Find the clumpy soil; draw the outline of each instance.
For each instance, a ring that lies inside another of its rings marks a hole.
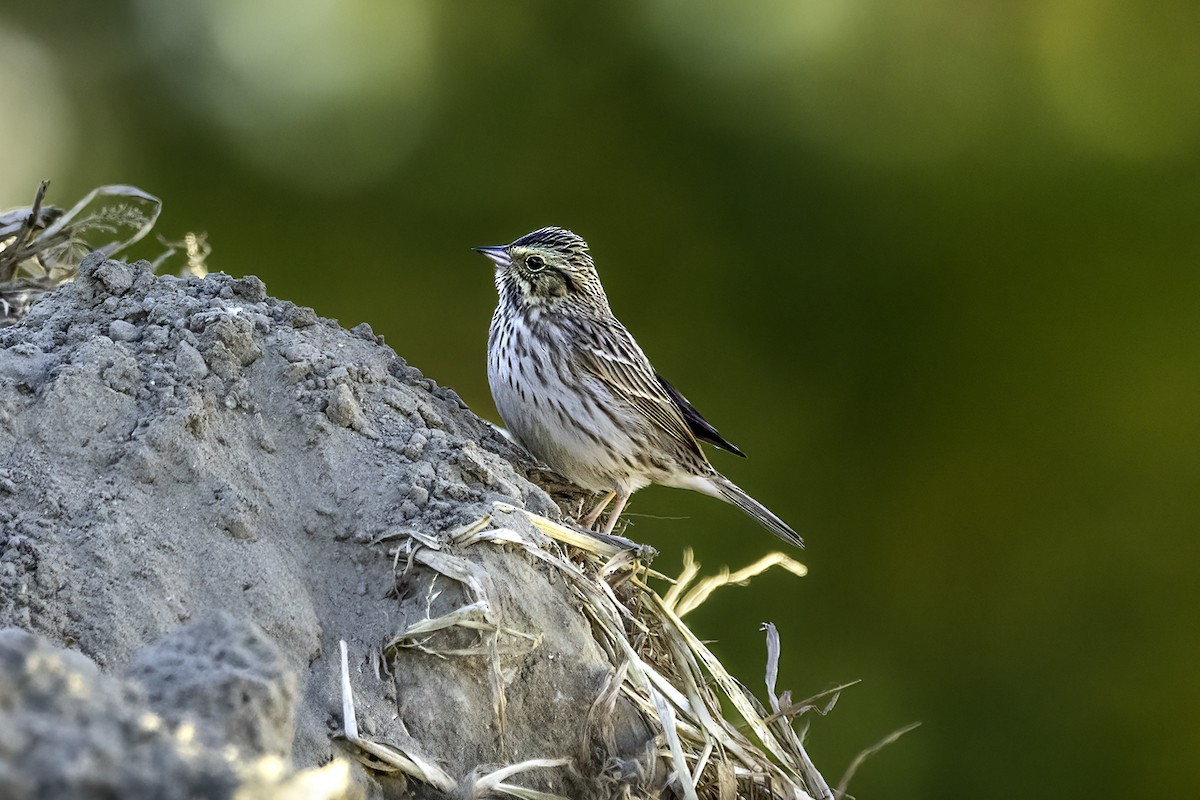
[[[258,279],[156,277],[148,266],[88,257],[77,280],[42,299],[19,325],[0,330],[0,629],[0,737],[0,797],[231,797],[238,787],[272,797],[457,796],[361,767],[331,735],[342,726],[339,640],[346,640],[360,728],[365,734],[421,753],[466,787],[476,769],[533,758],[572,758],[574,767],[525,772],[511,781],[585,799],[649,789],[648,728],[633,709],[620,701],[603,737],[590,735],[588,712],[612,666],[563,586],[518,549],[482,544],[460,554],[484,576],[488,614],[528,637],[484,655],[469,654],[477,636],[458,631],[429,634],[443,649],[458,636],[466,655],[447,657],[412,647],[384,652],[384,645],[411,626],[480,599],[455,581],[407,559],[417,536],[435,541],[506,503],[555,518],[580,498],[549,494],[529,479],[545,478],[498,432],[393,352],[365,324],[348,331],[306,309],[270,298]],[[285,781],[333,760],[342,772],[324,793]],[[495,517],[530,540],[539,538],[522,514]],[[263,772],[263,758],[283,766]]]

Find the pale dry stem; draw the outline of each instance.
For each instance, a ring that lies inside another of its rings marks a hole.
[[[620,696],[626,698],[659,734],[656,747],[676,796],[687,800],[749,798],[804,800],[834,796],[808,757],[801,739],[790,726],[791,697],[773,693],[779,655],[778,636],[769,637],[768,682],[771,710],[764,709],[681,620],[723,586],[742,584],[776,565],[798,576],[806,574],[804,565],[776,552],[741,570],[727,571],[696,581],[700,571],[689,552],[682,575],[674,581],[647,568],[639,556],[644,552],[611,539],[593,537],[540,516],[523,512],[546,540],[536,542],[514,529],[491,526],[491,517],[484,517],[445,536],[405,536],[395,552],[396,566],[421,564],[463,585],[469,602],[451,612],[415,622],[387,643],[385,651],[401,647],[414,648],[445,658],[475,656],[490,660],[497,723],[503,724],[504,699],[498,664],[501,656],[528,652],[540,646],[540,636],[503,626],[492,614],[490,578],[462,552],[478,545],[518,547],[559,574],[592,624],[598,642],[613,667],[587,713],[587,729],[599,732],[601,743],[612,739],[603,722]],[[420,754],[394,746],[368,742],[353,728],[352,704],[347,706],[347,739],[380,763],[438,787],[457,783]],[[471,797],[500,793],[533,800],[547,800],[555,796],[509,783],[508,778],[526,769],[571,767],[571,761],[558,753],[502,769],[474,780]],[[482,638],[472,647],[439,647],[437,638],[453,628],[473,631]],[[723,715],[722,698],[732,705],[753,737]],[[660,579],[670,587],[661,597],[646,582]],[[497,503],[497,511],[510,513],[519,509]],[[344,674],[344,693],[348,697],[348,674]]]

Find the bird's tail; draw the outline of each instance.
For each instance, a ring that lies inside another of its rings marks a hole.
[[[760,523],[764,527],[786,542],[800,548],[805,547],[802,538],[788,525],[772,512],[722,475],[716,474],[709,479],[718,497],[736,506]]]

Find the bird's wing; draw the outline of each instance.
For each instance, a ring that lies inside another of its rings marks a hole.
[[[673,402],[696,439],[709,443],[741,457],[746,458],[745,453],[732,443],[727,440],[694,408],[689,401],[664,378],[656,372],[654,376]]]
[[[581,362],[584,370],[611,388],[616,396],[624,400],[656,427],[689,448],[700,451],[696,438],[677,405],[663,387],[653,369],[628,332],[622,327],[612,330],[606,340],[614,346],[605,348],[581,347]]]

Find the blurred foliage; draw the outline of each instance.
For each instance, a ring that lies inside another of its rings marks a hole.
[[[867,763],[850,789],[861,798],[1044,796],[1187,796],[1200,791],[1200,685],[1192,671],[1200,658],[1198,562],[1200,210],[1200,7],[1191,2],[771,0],[748,4],[673,0],[596,4],[275,0],[75,2],[11,6],[0,20],[1,206],[26,204],[31,186],[51,177],[56,197],[76,197],[99,183],[135,183],[165,200],[159,232],[208,231],[210,268],[262,276],[271,291],[352,325],[366,319],[404,356],[492,417],[482,353],[493,300],[488,265],[468,248],[505,242],[543,224],[570,226],[590,241],[615,308],[663,372],[752,458],[714,460],[805,535],[810,577],[767,576],[696,611],[693,621],[746,683],[759,682],[766,653],[758,623],[775,621],[784,642],[780,686],[803,696],[840,681],[863,678],[809,734],[815,758],[832,781],[860,748],[915,718],[925,725]],[[630,533],[662,549],[661,570],[672,572],[687,537],[706,566],[743,566],[776,544],[736,511],[697,495],[652,488],[636,496]]]

